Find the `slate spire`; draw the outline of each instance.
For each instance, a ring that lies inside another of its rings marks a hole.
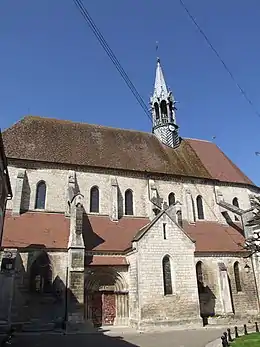
[[[162,68],[161,63],[159,58],[157,58],[156,74],[155,78],[154,89],[153,95],[150,100],[152,111],[153,126],[152,131],[160,141],[164,144],[173,148],[177,147],[179,143],[178,127],[176,123],[175,111],[176,111],[175,105],[175,101],[171,91],[167,87]]]

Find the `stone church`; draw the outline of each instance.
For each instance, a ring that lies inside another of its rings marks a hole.
[[[251,199],[260,193],[259,188],[213,143],[207,141],[180,137],[176,117],[175,100],[165,81],[160,61],[157,60],[154,92],[151,101],[153,126],[151,133],[120,129],[62,120],[30,116],[25,117],[3,132],[3,137],[13,195],[13,199],[8,202],[1,251],[1,273],[10,280],[0,286],[6,286],[4,301],[8,307],[9,315],[0,319],[27,326],[31,324],[81,324],[91,326],[116,325],[143,328],[153,325],[163,326],[179,324],[212,324],[229,319],[256,317],[259,313],[259,298],[260,274],[258,260],[249,256],[243,247],[245,240],[252,232],[246,223],[252,212]]]

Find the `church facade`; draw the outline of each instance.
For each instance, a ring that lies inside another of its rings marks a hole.
[[[180,138],[176,119],[175,99],[167,87],[159,59],[157,63],[154,91],[151,101],[153,124],[152,134],[147,133],[31,116],[26,117],[3,132],[3,137],[9,164],[8,168],[13,192],[13,200],[8,202],[1,252],[2,263],[7,256],[13,260],[11,268],[0,270],[13,280],[8,281],[10,309],[8,319],[18,324],[60,324],[64,322],[94,326],[111,325],[127,325],[141,328],[153,325],[170,325],[190,323],[207,324],[242,317],[256,317],[259,313],[260,266],[254,257],[249,257],[243,246],[245,239],[253,231],[245,224],[252,212],[251,200],[254,195],[259,195],[259,188],[235,166],[215,144],[207,141]]]

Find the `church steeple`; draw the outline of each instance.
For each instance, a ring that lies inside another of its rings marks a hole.
[[[176,110],[175,105],[175,101],[171,91],[167,87],[164,77],[160,61],[158,57],[157,62],[156,73],[153,96],[151,97],[150,102],[152,107],[152,111],[153,127],[152,131],[161,142],[173,148],[177,147],[179,143],[178,127],[176,123],[175,112]]]

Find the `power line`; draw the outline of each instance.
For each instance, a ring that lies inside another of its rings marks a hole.
[[[116,68],[136,99],[139,104],[142,108],[149,119],[151,122],[152,120],[151,115],[146,104],[134,85],[127,74],[123,68],[121,64],[110,47],[102,34],[94,22],[89,13],[83,4],[81,0],[73,0],[78,9],[86,22],[101,45],[105,51]]]
[[[202,36],[203,36],[205,40],[222,64],[224,68],[228,73],[235,84],[240,91],[243,96],[250,105],[258,117],[260,117],[260,113],[257,110],[252,101],[247,95],[245,91],[238,82],[233,74],[216,49],[210,41],[206,34],[205,33],[199,25],[192,14],[190,12],[187,7],[184,3],[183,0],[179,0],[182,6],[185,10],[189,17],[197,28]]]

